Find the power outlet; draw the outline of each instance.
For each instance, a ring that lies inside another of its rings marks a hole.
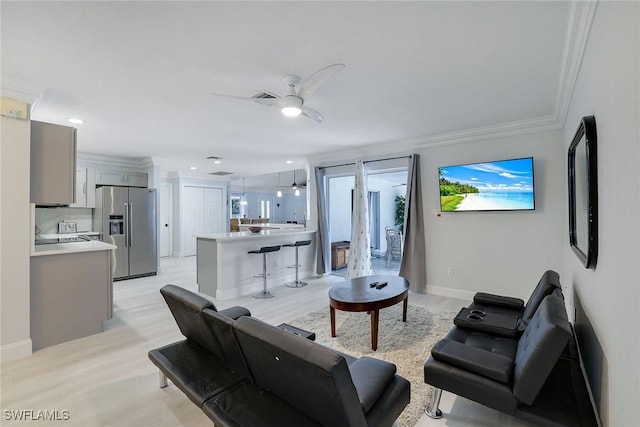
[[[448,275],[450,276],[454,276],[454,267],[452,266],[451,265],[448,269]]]

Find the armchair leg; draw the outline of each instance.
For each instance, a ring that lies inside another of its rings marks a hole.
[[[159,387],[162,388],[168,387],[167,386],[167,378],[165,374],[161,371],[159,371]]]
[[[439,408],[440,398],[441,400],[442,389],[438,388],[434,388],[434,393],[432,398],[425,408],[425,414],[431,418],[438,419],[442,417],[442,413]]]

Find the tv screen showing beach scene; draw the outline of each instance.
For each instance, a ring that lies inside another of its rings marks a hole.
[[[440,203],[442,212],[477,211],[497,211],[530,210],[535,209],[533,158],[514,159],[443,167],[439,168]]]

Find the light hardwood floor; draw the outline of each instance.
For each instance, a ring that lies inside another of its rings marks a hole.
[[[195,257],[183,258],[162,258],[161,272],[156,276],[114,283],[114,319],[110,321],[105,332],[41,350],[26,358],[2,364],[0,388],[1,425],[130,426],[211,426],[211,422],[181,391],[171,384],[165,389],[158,388],[158,371],[147,357],[147,351],[181,339],[181,335],[159,292],[160,287],[170,283],[196,291],[195,270]],[[335,276],[309,279],[307,287],[295,289],[282,286],[272,289],[276,297],[269,300],[257,300],[248,296],[226,301],[215,301],[219,309],[239,304],[248,308],[254,316],[273,324],[290,321],[305,314],[328,306],[327,292],[331,285],[343,279]],[[442,420],[431,420],[424,415],[416,426],[525,426],[530,425],[446,392],[440,405],[445,415]],[[41,411],[58,411],[61,418],[68,413],[68,421],[30,422],[9,420],[7,411],[33,411],[34,418]],[[462,307],[467,301],[430,295],[411,294],[410,303],[452,309]]]

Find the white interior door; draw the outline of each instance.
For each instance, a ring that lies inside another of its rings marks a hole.
[[[173,231],[172,215],[173,197],[172,198],[173,186],[170,182],[159,186],[159,219],[160,257],[167,257],[172,255],[173,251]]]
[[[223,192],[221,188],[204,188],[204,216],[205,220],[203,225],[205,230],[204,233],[221,233],[225,231],[224,222],[224,209]]]
[[[185,187],[183,193],[184,202],[183,207],[184,220],[183,250],[184,256],[192,256],[196,254],[196,240],[195,236],[201,230],[203,222],[204,200],[204,193],[203,188],[197,187]]]
[[[225,205],[223,189],[217,188],[185,186],[183,193],[183,228],[184,232],[183,239],[183,244],[184,256],[191,256],[196,255],[196,235],[201,234],[208,234],[221,233],[225,231]]]

